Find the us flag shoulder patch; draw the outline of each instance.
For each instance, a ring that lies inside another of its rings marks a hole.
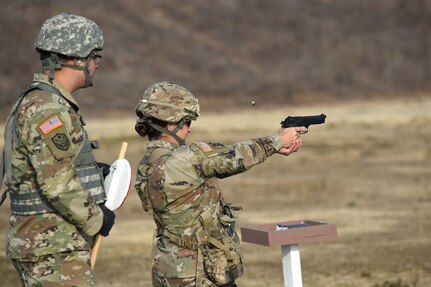
[[[205,152],[209,152],[213,150],[213,148],[208,144],[204,142],[195,142],[195,143],[201,150]]]
[[[54,116],[44,122],[39,126],[39,128],[45,135],[58,128],[59,127],[63,126],[63,124],[59,118],[58,116]]]

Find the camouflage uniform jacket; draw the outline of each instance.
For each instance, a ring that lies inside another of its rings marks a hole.
[[[88,193],[83,188],[77,175],[73,161],[80,151],[87,136],[83,126],[83,121],[77,112],[79,108],[71,94],[58,82],[54,80],[52,85],[48,81],[47,75],[35,74],[34,81],[48,84],[59,90],[64,97],[38,89],[29,92],[24,98],[18,108],[15,128],[18,142],[12,142],[11,155],[11,173],[8,177],[7,186],[17,193],[38,189],[56,212],[52,212],[30,215],[19,215],[11,213],[7,238],[7,256],[14,259],[26,259],[44,255],[75,250],[90,250],[88,240],[98,232],[102,226],[103,214]],[[53,139],[55,134],[61,135],[60,141]],[[55,119],[51,124],[46,120]]]
[[[203,263],[198,260],[198,254],[191,245],[178,244],[178,237],[190,242],[205,242],[207,236],[215,237],[219,241],[223,242],[223,237],[226,233],[222,223],[223,219],[222,208],[222,196],[217,179],[227,177],[243,172],[260,163],[273,154],[281,147],[278,135],[271,135],[267,137],[245,141],[232,145],[227,145],[199,142],[188,145],[179,146],[163,141],[151,141],[147,143],[147,152],[138,167],[137,180],[135,186],[146,211],[153,212],[154,219],[157,226],[157,239],[153,247],[153,274],[166,278],[179,278],[194,277]],[[174,234],[175,240],[169,240],[170,234]]]

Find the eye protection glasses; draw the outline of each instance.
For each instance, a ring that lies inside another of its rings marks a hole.
[[[90,55],[90,58],[94,60],[96,65],[100,64],[102,57],[102,55],[101,55],[96,52],[92,52]]]

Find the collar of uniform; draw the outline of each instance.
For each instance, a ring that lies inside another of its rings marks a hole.
[[[66,89],[61,83],[55,80],[54,79],[52,84],[51,84],[47,75],[41,73],[38,73],[34,74],[34,82],[42,82],[52,86],[59,90],[64,98],[71,103],[76,107],[76,110],[79,110],[79,106],[75,99],[73,98],[72,94],[68,91]]]
[[[167,148],[173,150],[175,150],[179,146],[172,143],[165,141],[150,141],[148,142],[147,143],[147,149],[158,148]]]

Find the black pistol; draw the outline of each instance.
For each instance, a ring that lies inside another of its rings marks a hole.
[[[297,127],[305,126],[308,130],[308,126],[313,125],[325,123],[326,114],[321,114],[321,115],[307,116],[289,116],[283,121],[281,123],[282,128]]]

